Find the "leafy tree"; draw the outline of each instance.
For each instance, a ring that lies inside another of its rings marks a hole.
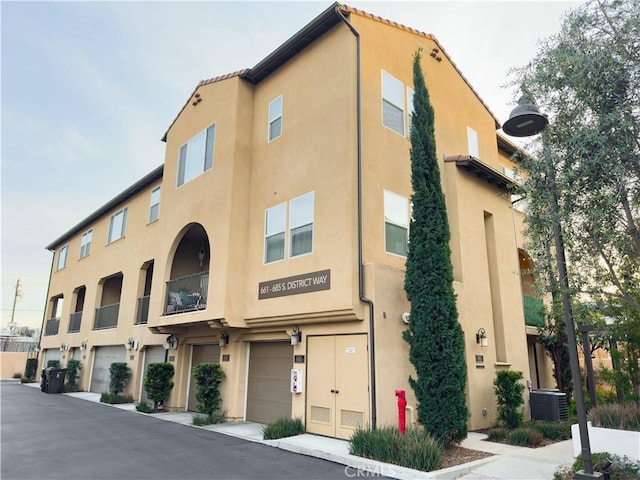
[[[603,305],[613,303],[626,312],[622,317],[611,316],[612,320],[623,325],[628,330],[640,313],[640,108],[640,63],[637,58],[640,47],[640,0],[590,0],[566,15],[559,33],[543,42],[536,56],[525,66],[516,70],[513,85],[523,86],[523,91],[532,95],[551,121],[543,135],[533,140],[526,148],[534,155],[522,159],[520,169],[525,172],[524,190],[528,201],[527,223],[528,251],[535,258],[538,274],[536,280],[543,293],[558,293],[548,240],[552,238],[551,225],[559,221],[562,229],[569,267],[570,294],[575,310],[578,297]],[[551,331],[559,338],[564,325],[560,317],[552,313]],[[549,207],[552,193],[556,195],[559,205],[559,218],[551,218]],[[555,189],[551,192],[546,163],[551,162],[555,170]],[[632,352],[638,346],[626,345]]]
[[[416,379],[412,376],[408,379],[418,401],[418,419],[428,432],[448,444],[457,443],[466,438],[468,414],[465,395],[466,373],[463,332],[459,323],[453,284],[453,274],[449,241],[450,234],[436,151],[434,129],[434,115],[420,64],[422,54],[419,50],[413,58],[414,108],[410,135],[411,147],[413,217],[411,223],[411,236],[406,265],[405,288],[411,307],[411,321],[403,336],[410,346],[409,357],[416,370]]]
[[[193,368],[193,375],[196,381],[197,387],[196,397],[198,401],[198,407],[199,411],[206,414],[211,417],[218,411],[221,405],[221,396],[219,388],[222,381],[226,376],[219,363],[202,363]]]
[[[158,412],[158,407],[171,393],[174,383],[171,379],[174,374],[174,365],[168,362],[164,362],[160,363],[153,363],[149,364],[144,379],[144,387],[150,400],[154,400],[154,411]]]
[[[65,389],[69,392],[75,392],[79,390],[78,382],[79,378],[79,373],[82,368],[82,363],[78,360],[70,359],[67,363],[66,384]]]

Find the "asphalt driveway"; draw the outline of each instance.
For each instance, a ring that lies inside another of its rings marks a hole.
[[[353,470],[332,462],[296,454],[261,444],[202,429],[164,421],[148,416],[74,398],[66,395],[46,394],[36,389],[13,383],[1,383],[0,388],[1,459],[0,476],[3,480],[22,479],[151,479],[155,480],[170,479],[346,479],[354,476]]]

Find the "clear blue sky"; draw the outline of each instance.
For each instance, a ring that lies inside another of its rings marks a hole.
[[[1,204],[1,273],[2,283],[1,324],[4,328],[10,320],[16,280],[21,279],[23,295],[17,302],[15,320],[18,324],[41,327],[52,257],[45,246],[164,161],[164,144],[160,139],[199,80],[252,67],[330,5],[326,2],[4,2],[0,3],[1,31]],[[538,41],[558,32],[563,13],[578,2],[481,2],[342,2],[357,8],[435,35],[499,120],[505,122],[512,107],[515,93],[504,88],[510,68],[524,65],[537,51]]]

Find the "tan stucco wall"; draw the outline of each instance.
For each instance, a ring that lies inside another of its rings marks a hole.
[[[19,373],[24,376],[26,361],[28,357],[28,352],[0,352],[0,379],[4,380],[13,378],[14,374]]]

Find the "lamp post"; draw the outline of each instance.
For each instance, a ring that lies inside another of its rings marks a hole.
[[[556,259],[563,310],[567,331],[567,338],[578,420],[581,446],[581,453],[584,469],[575,473],[575,480],[598,479],[604,478],[602,473],[593,471],[585,406],[576,343],[576,333],[569,293],[569,287],[564,243],[559,216],[559,207],[555,168],[547,151],[545,139],[543,133],[543,153],[547,180],[551,195],[550,206],[556,254]],[[503,131],[508,135],[518,137],[527,137],[543,132],[548,124],[548,120],[546,116],[540,113],[533,98],[525,91],[518,103],[503,126]]]

